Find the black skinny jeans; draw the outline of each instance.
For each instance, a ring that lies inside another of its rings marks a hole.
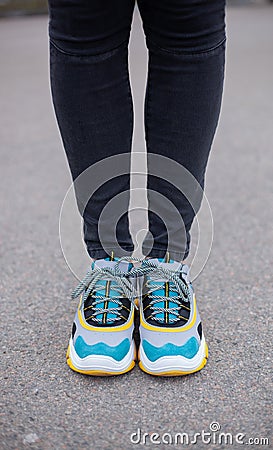
[[[105,158],[120,154],[122,159],[113,163],[113,173],[108,163],[107,180],[99,187],[99,175],[103,178],[104,165],[97,176],[97,188],[88,202],[82,200],[86,193],[88,181],[75,186],[79,209],[84,219],[84,236],[89,254],[94,258],[104,258],[113,250],[117,257],[134,250],[129,228],[128,213],[130,181],[130,156],[133,127],[133,110],[128,68],[128,45],[135,0],[49,0],[50,71],[52,95],[56,116],[72,175],[74,180],[88,168]],[[172,184],[172,169],[168,178],[160,174],[165,167],[164,159],[156,159],[156,155],[169,158],[187,169],[203,189],[206,165],[219,116],[223,88],[225,57],[225,0],[138,0],[149,54],[148,75],[145,105],[145,123],[148,164],[147,193],[149,205],[149,229],[153,238],[152,250],[147,236],[143,244],[143,253],[148,256],[164,257],[167,249],[173,259],[180,260],[189,255],[190,229],[201,202],[202,195],[193,193],[194,207],[185,194]],[[120,215],[116,227],[110,213],[101,218],[104,207],[115,197],[119,198]],[[183,221],[181,225],[169,205],[174,205]],[[104,235],[99,235],[98,224],[101,219]],[[122,167],[120,176],[118,172],[119,163]],[[154,191],[162,196],[153,196]],[[116,232],[117,243],[113,237]],[[160,211],[165,211],[162,218]],[[154,166],[158,166],[155,174]]]

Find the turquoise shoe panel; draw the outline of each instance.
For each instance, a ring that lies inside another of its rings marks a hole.
[[[84,358],[88,356],[95,355],[100,355],[107,356],[111,357],[117,361],[121,361],[126,355],[129,351],[130,347],[130,340],[127,338],[123,340],[120,344],[114,347],[106,344],[102,342],[92,345],[88,345],[81,336],[78,336],[75,343],[74,347],[76,352],[80,358]]]
[[[199,345],[197,340],[195,337],[191,337],[185,344],[181,346],[177,346],[171,343],[167,343],[160,347],[156,347],[151,344],[146,340],[143,340],[142,346],[146,355],[150,361],[155,361],[162,357],[169,356],[182,356],[188,359],[193,358],[197,353],[199,349]]]

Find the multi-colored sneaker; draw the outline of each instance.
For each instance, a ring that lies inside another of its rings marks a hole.
[[[144,275],[142,298],[140,310],[140,334],[139,365],[142,370],[152,375],[171,376],[189,374],[201,370],[207,362],[208,352],[197,307],[195,295],[189,277],[189,269],[187,265],[174,261],[166,262],[162,259],[147,259],[142,264]]]
[[[130,279],[129,274],[133,265],[126,261],[121,261],[117,258],[107,258],[93,261],[89,272],[73,293],[71,297],[75,298],[81,294],[79,305],[75,317],[67,354],[67,362],[71,369],[84,374],[95,375],[118,375],[129,371],[135,366],[136,352],[133,339],[134,323],[134,302],[136,293],[133,283]]]

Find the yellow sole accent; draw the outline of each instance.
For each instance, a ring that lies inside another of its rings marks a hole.
[[[90,371],[86,371],[78,369],[74,366],[70,358],[70,346],[69,344],[66,354],[66,361],[69,367],[74,371],[82,374],[94,376],[111,376],[124,374],[128,372],[133,369],[135,365],[136,356],[136,349],[135,352],[134,359],[128,368],[124,371],[117,372],[105,371],[96,371],[94,370]]]
[[[148,371],[143,365],[139,358],[139,366],[141,370],[150,375],[159,376],[181,376],[191,374],[199,371],[202,369],[203,369],[207,362],[208,356],[208,347],[206,343],[205,357],[204,357],[202,362],[195,370],[189,371],[175,371],[159,372],[155,373],[155,372]],[[138,351],[138,358],[140,355],[140,353]]]

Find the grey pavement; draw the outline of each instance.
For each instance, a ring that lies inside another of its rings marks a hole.
[[[71,181],[52,109],[48,80],[47,20],[46,16],[0,20],[1,61],[0,66],[1,137],[0,282],[1,308],[1,374],[0,449],[90,449],[173,448],[165,443],[140,445],[130,443],[130,436],[140,428],[142,433],[174,433],[183,432],[191,436],[208,430],[211,422],[219,422],[224,433],[245,434],[244,444],[206,444],[201,441],[183,448],[248,448],[248,438],[270,438],[271,444],[263,446],[260,441],[254,448],[272,448],[272,316],[273,218],[272,203],[273,181],[272,171],[273,149],[273,8],[269,6],[229,7],[228,12],[228,44],[225,92],[220,124],[214,144],[207,175],[206,192],[212,208],[214,223],[214,242],[208,264],[194,283],[210,352],[207,367],[198,374],[182,378],[155,378],[142,373],[137,367],[127,375],[110,378],[92,378],[73,373],[66,364],[65,355],[76,303],[69,300],[70,292],[77,282],[66,265],[59,243],[58,223],[61,204]],[[146,57],[138,19],[134,27],[131,57],[137,111],[136,146],[142,147],[141,87],[144,81]]]

